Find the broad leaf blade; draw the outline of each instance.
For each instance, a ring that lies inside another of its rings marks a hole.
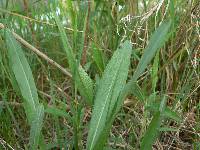
[[[130,62],[131,50],[131,44],[127,41],[121,46],[123,47],[115,51],[112,57],[105,70],[101,80],[98,86],[96,97],[94,102],[94,106],[91,119],[89,132],[87,144],[87,149],[92,150],[92,149],[96,149],[95,145],[98,145],[98,142],[102,132],[104,129],[106,125],[107,120],[105,119],[110,118],[111,114],[112,116],[112,111],[114,107],[118,97],[126,81],[128,73],[128,67]]]
[[[13,36],[12,37],[12,33],[8,30],[5,30],[6,40],[6,44],[8,48],[8,52],[10,64],[18,84],[22,95],[24,99],[25,109],[28,118],[30,123],[33,119],[36,111],[36,107],[40,104],[39,103],[36,86],[35,85],[32,73],[29,65],[20,46]]]
[[[5,30],[6,44],[8,48],[8,56],[10,64],[11,67],[17,82],[20,89],[21,95],[22,95],[24,99],[24,103],[25,111],[27,115],[29,123],[31,127],[30,136],[30,141],[31,149],[37,149],[38,143],[39,145],[40,132],[42,128],[42,126],[44,111],[43,105],[39,103],[37,92],[37,91],[33,77],[30,67],[22,50],[20,46],[13,36],[11,32],[9,30]]]

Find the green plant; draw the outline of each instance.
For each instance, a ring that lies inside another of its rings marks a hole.
[[[24,106],[28,121],[31,127],[30,136],[30,145],[31,149],[36,149],[38,145],[42,127],[44,114],[44,110],[43,105],[39,103],[37,92],[34,80],[32,75],[31,70],[25,56],[24,55],[20,46],[15,39],[10,31],[6,29],[5,32],[6,44],[8,48],[8,56],[10,65],[16,80],[22,96],[24,100]]]
[[[115,149],[139,149],[143,150],[150,149],[198,149],[199,133],[199,76],[199,11],[200,4],[198,0],[187,1],[183,0],[146,0],[81,1],[63,0],[57,1],[5,0],[0,2],[0,138],[0,149],[73,149],[77,150],[86,149],[90,150]]]

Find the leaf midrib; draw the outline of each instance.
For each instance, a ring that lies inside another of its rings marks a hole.
[[[105,102],[106,101],[104,104],[103,108],[101,112],[101,114],[98,121],[94,134],[93,139],[92,137],[92,141],[90,145],[90,150],[92,149],[95,137],[96,137],[98,127],[103,114],[103,112],[107,103],[108,99],[108,98],[110,94],[107,94],[106,98]],[[112,80],[111,84],[112,83],[110,87],[109,88],[109,92],[108,93],[110,93],[110,90],[111,92],[113,85],[114,80],[115,82],[118,73],[120,69],[120,68],[119,66],[118,70],[117,70],[115,75],[113,76],[116,77]],[[121,57],[121,60],[119,64],[121,64],[123,59],[122,58],[124,57]]]
[[[23,67],[21,60],[19,58],[18,54],[15,49],[14,47],[14,52],[15,52],[18,60],[19,60],[21,68],[22,68],[23,73],[25,76],[25,78],[26,82],[25,82],[28,86],[28,90],[32,100],[31,102],[33,102],[33,107],[35,111],[36,109],[35,104],[32,93],[31,94],[31,89],[28,83],[28,78],[27,80],[26,74]],[[10,41],[11,41],[12,46],[15,47],[13,42],[11,38],[10,39],[10,35],[8,36]]]

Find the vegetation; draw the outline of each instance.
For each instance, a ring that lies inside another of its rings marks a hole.
[[[200,84],[200,29],[199,24],[200,4],[199,0],[93,0],[87,1],[57,0],[1,0],[0,5],[0,116],[0,149],[69,149],[81,150],[126,149],[130,150],[139,149],[143,150],[156,149],[200,149],[200,94],[199,90]]]

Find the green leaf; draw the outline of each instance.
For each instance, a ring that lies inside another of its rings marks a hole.
[[[178,129],[166,127],[162,127],[158,129],[160,130],[158,131],[163,132],[178,132],[180,130]]]
[[[134,95],[134,91],[132,90],[135,85],[136,82],[139,77],[144,71],[147,67],[148,65],[151,61],[158,50],[162,47],[169,37],[170,33],[169,35],[170,32],[169,32],[171,24],[171,21],[167,22],[163,22],[154,32],[150,39],[149,43],[146,48],[145,47],[144,53],[141,58],[137,67],[132,78],[131,79],[126,85],[121,94],[119,98],[120,101],[124,101],[123,100],[126,96],[132,92]]]
[[[159,61],[159,50],[156,54],[156,56],[155,56],[152,68],[151,79],[152,77],[152,87],[154,94],[155,92],[156,86],[158,79],[157,75],[158,71]]]
[[[76,68],[76,64],[75,55],[74,55],[68,39],[63,26],[59,18],[56,14],[54,10],[53,9],[52,7],[52,11],[57,25],[59,30],[60,34],[64,49],[66,53],[70,69],[72,71],[72,75],[74,75],[74,71],[75,71],[74,69]]]
[[[43,105],[39,103],[37,91],[33,77],[30,67],[22,50],[20,46],[13,36],[11,32],[7,29],[5,30],[6,44],[8,48],[8,56],[10,63],[11,67],[17,82],[20,89],[21,94],[23,97],[24,101],[24,105],[25,111],[27,115],[29,123],[31,127],[30,136],[30,141],[31,149],[36,149],[38,145],[42,127],[42,126],[44,111]]]
[[[30,124],[32,120],[33,120],[37,107],[39,104],[38,96],[36,87],[34,81],[32,73],[30,67],[22,50],[20,46],[13,36],[11,32],[9,30],[5,30],[6,42],[6,44],[8,48],[8,56],[10,63],[10,65],[17,81],[19,87],[22,95],[24,99],[25,111],[26,111],[29,122]]]
[[[93,103],[93,95],[94,91],[93,90],[94,84],[92,80],[81,66],[79,66],[78,72],[77,76],[79,77],[76,77],[76,82],[80,93],[84,98],[89,105],[92,105]]]
[[[165,107],[165,108],[162,113],[163,117],[172,119],[178,122],[181,122],[182,119],[181,118],[176,112],[172,111],[169,107]],[[145,108],[148,109],[151,111],[155,112],[159,110],[159,104],[158,103],[154,103]]]
[[[67,118],[69,121],[72,121],[72,119],[70,115],[65,111],[54,107],[47,107],[45,110],[45,112],[53,115]]]
[[[160,103],[159,110],[155,113],[151,122],[146,132],[145,133],[144,138],[142,140],[141,144],[141,148],[140,148],[141,150],[152,149],[152,145],[157,137],[161,123],[162,119],[162,114],[164,111],[166,107],[166,96],[164,95]]]
[[[114,53],[112,57],[105,70],[101,80],[100,81],[97,90],[96,97],[94,103],[94,107],[92,113],[92,117],[91,119],[89,133],[87,141],[87,150],[98,149],[96,146],[100,140],[101,135],[106,126],[107,118],[109,118],[112,116],[114,108],[117,102],[117,99],[121,91],[125,84],[127,77],[128,73],[128,69],[130,62],[131,50],[131,46],[130,42],[126,41],[127,42],[123,43],[122,48],[117,49]],[[103,145],[103,143],[100,144]]]
[[[166,106],[165,111],[163,111],[163,116],[167,118],[170,118],[178,122],[181,122],[182,120],[180,116],[175,112],[173,111],[168,107],[167,108]]]
[[[92,47],[93,49],[93,53],[92,51],[93,57],[93,59],[97,67],[101,74],[103,73],[105,66],[103,55],[101,50],[97,47],[96,47],[94,43],[93,43]]]
[[[140,100],[142,102],[146,101],[145,100],[145,94],[144,93],[138,84],[138,83],[135,82],[133,86],[132,87],[132,92],[134,96],[138,98],[138,100]]]
[[[67,12],[65,11],[63,11],[64,15],[68,15],[69,14],[71,25],[74,31],[73,32],[73,43],[74,47],[72,47],[76,49],[77,43],[78,43],[76,39],[77,39],[77,31],[78,27],[77,23],[78,23],[77,21],[78,11],[77,12],[74,6],[73,8],[73,4],[72,0],[67,0],[66,2],[66,6]],[[61,7],[63,5],[61,1],[60,2]]]
[[[75,56],[70,45],[66,34],[63,26],[59,18],[58,17],[52,9],[53,13],[54,12],[54,16],[59,29],[62,41],[67,57],[70,69],[72,73],[73,77],[74,80],[77,85],[79,91],[81,95],[82,96],[83,96],[87,104],[92,105],[93,101],[93,82],[92,80],[84,70],[77,62],[75,58]]]
[[[162,23],[155,31],[151,37],[148,45],[145,49],[140,61],[134,73],[132,80],[136,81],[142,73],[143,73],[147,66],[149,64],[156,53],[164,44],[167,39],[168,39],[169,35],[169,30],[171,26],[171,21],[163,23]]]
[[[43,105],[40,105],[37,109],[36,113],[35,118],[32,122],[31,126],[30,135],[30,146],[32,150],[36,150],[39,143],[39,141],[41,133],[43,123],[44,113],[44,109]]]
[[[144,150],[148,150],[152,149],[152,144],[155,140],[157,136],[159,127],[160,127],[161,121],[160,112],[157,112],[154,116],[145,134],[144,139],[143,137],[141,144],[141,148],[139,149]]]

